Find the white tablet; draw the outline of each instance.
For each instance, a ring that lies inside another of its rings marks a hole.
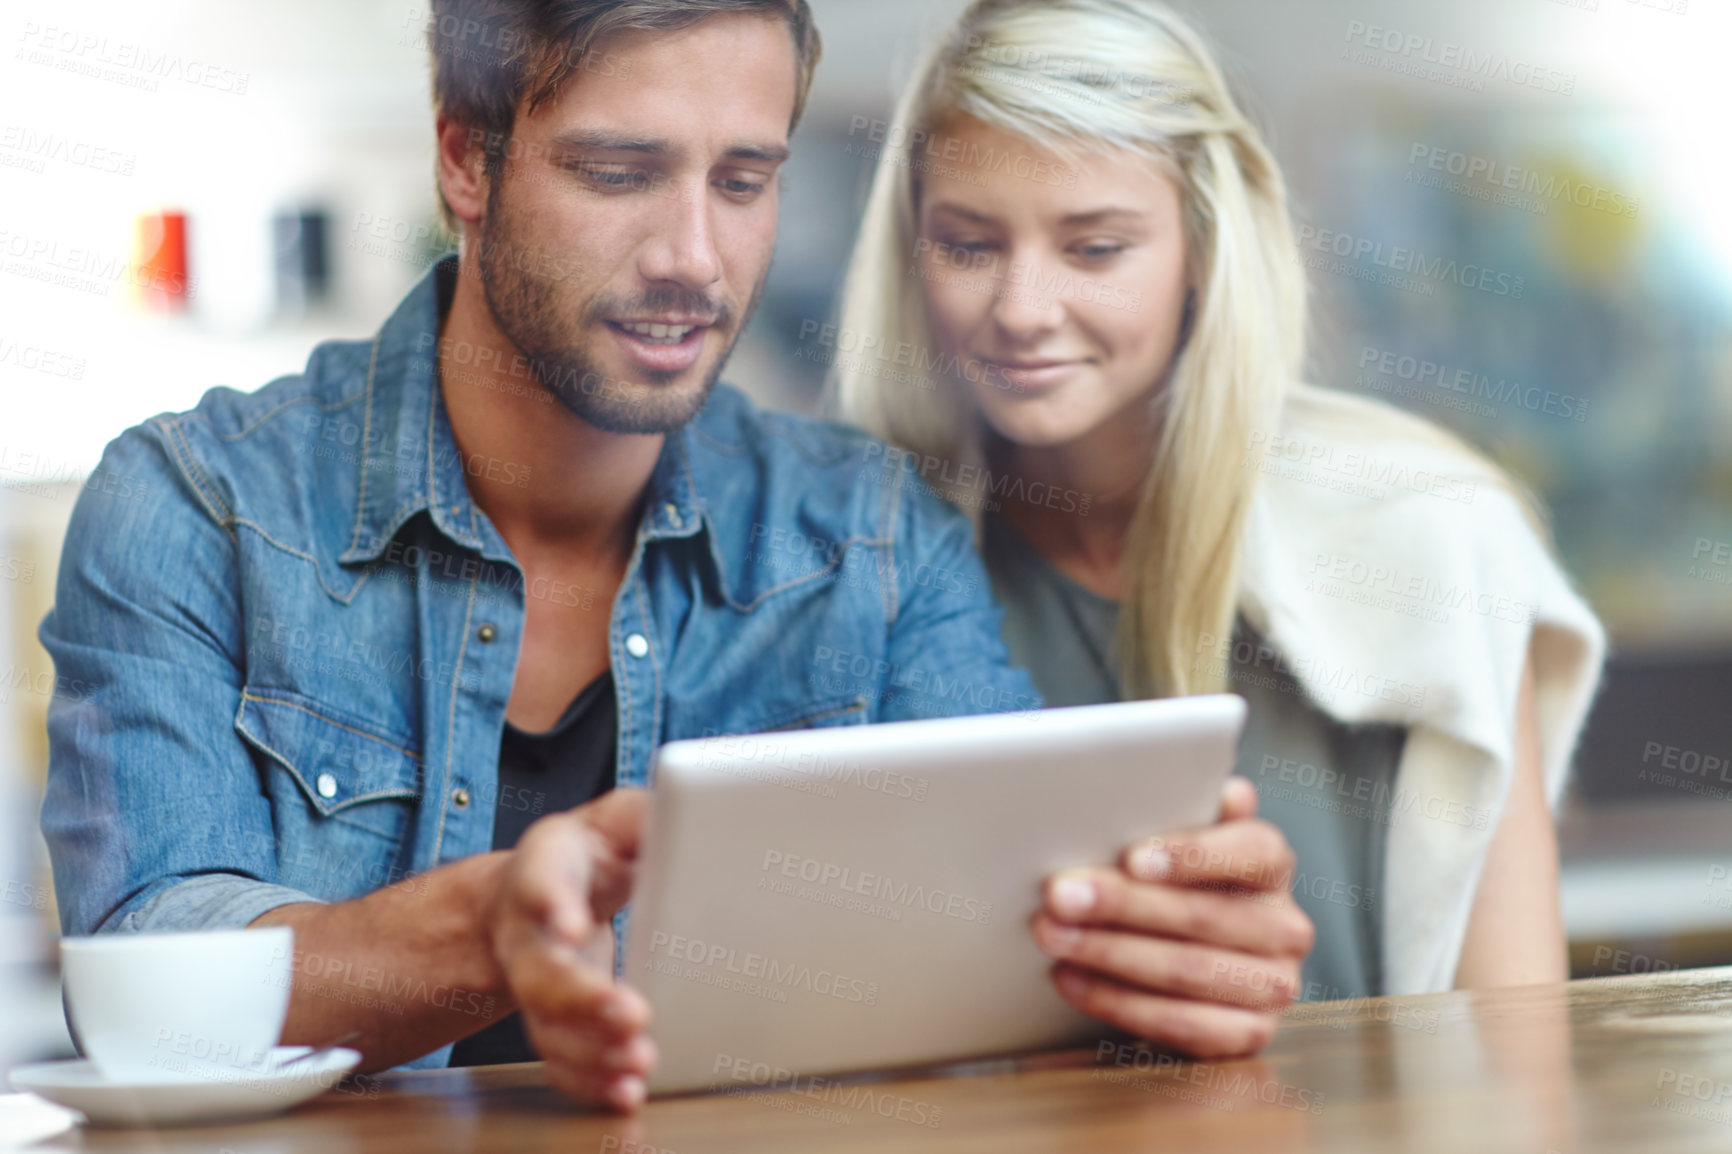
[[[656,756],[654,803],[628,926],[625,979],[649,997],[661,1062],[649,1082],[652,1092],[791,1087],[807,1076],[950,1061],[1085,1043],[1104,1032],[1100,1024],[1071,1008],[1050,985],[1050,960],[1033,943],[1027,920],[1041,904],[1043,879],[1062,866],[1112,863],[1137,838],[1214,821],[1246,711],[1241,698],[1220,695],[856,727],[839,727],[668,743]]]

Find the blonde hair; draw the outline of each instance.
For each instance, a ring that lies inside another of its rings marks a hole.
[[[978,462],[982,455],[979,421],[964,390],[945,378],[920,291],[910,291],[906,271],[915,251],[919,147],[959,113],[1068,158],[1078,143],[1096,153],[1149,156],[1179,184],[1184,204],[1188,273],[1195,295],[1188,335],[1155,402],[1162,412],[1153,458],[1128,531],[1118,645],[1124,693],[1136,697],[1211,692],[1226,688],[1225,665],[1194,662],[1198,639],[1231,636],[1239,600],[1242,541],[1260,470],[1246,465],[1250,446],[1277,431],[1289,394],[1319,392],[1297,385],[1305,353],[1307,290],[1292,231],[1283,177],[1256,129],[1240,109],[1201,35],[1158,0],[977,0],[928,56],[898,104],[880,157],[844,289],[839,328],[843,341],[876,338],[876,347],[912,351],[915,372],[884,374],[864,358],[837,357],[831,366],[831,393],[843,415],[891,442],[940,461]],[[1470,452],[1442,431],[1383,407],[1317,399],[1352,423]]]

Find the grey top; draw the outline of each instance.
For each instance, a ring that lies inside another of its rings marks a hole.
[[[1303,1001],[1320,1001],[1380,995],[1384,990],[1381,943],[1385,847],[1396,768],[1405,744],[1406,730],[1397,726],[1354,726],[1336,722],[1313,705],[1291,677],[1265,660],[1234,668],[1230,686],[1248,702],[1248,717],[1236,769],[1259,788],[1259,814],[1282,829],[1298,857],[1292,893],[1317,928],[1316,945],[1303,966]],[[1120,700],[1114,642],[1119,606],[1064,576],[1001,518],[986,517],[983,551],[995,593],[1005,609],[1003,633],[1015,661],[1027,667],[1049,707],[1090,704]],[[1242,619],[1236,629],[1237,651],[1253,652],[1261,640]]]

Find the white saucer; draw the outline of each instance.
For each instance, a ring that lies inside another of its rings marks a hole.
[[[218,1079],[109,1082],[86,1060],[57,1061],[14,1068],[9,1074],[13,1086],[82,1113],[91,1124],[102,1126],[160,1126],[261,1117],[280,1112],[329,1090],[362,1060],[359,1051],[339,1047],[321,1056],[281,1070],[281,1064],[311,1049],[303,1046],[275,1046],[260,1072],[235,1070]]]

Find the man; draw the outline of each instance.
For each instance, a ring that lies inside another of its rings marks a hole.
[[[653,1060],[645,1001],[615,977],[609,920],[627,899],[645,792],[653,748],[671,738],[1020,708],[1037,703],[1025,675],[1008,667],[967,522],[874,464],[882,450],[863,435],[760,411],[715,381],[757,298],[774,248],[777,174],[808,89],[819,43],[804,0],[451,0],[434,8],[439,187],[464,243],[407,297],[373,342],[321,345],[302,374],[248,395],[216,389],[193,412],[156,418],[113,442],[102,466],[148,483],[152,504],[85,496],[68,536],[56,607],[41,631],[67,687],[51,710],[52,774],[44,815],[68,934],[293,925],[295,981],[284,1042],[320,1043],[356,1034],[368,1068],[546,1058],[552,1083],[577,1098],[634,1108]],[[1280,868],[1286,846],[1270,826],[1234,819],[1121,870],[1080,871],[1057,882],[1035,929],[1067,997],[1109,1021],[1205,1054],[1258,1048],[1291,995],[1310,930],[1276,882],[1260,902],[1195,888],[1249,862]],[[1242,819],[1254,803],[1236,796],[1226,815]]]

